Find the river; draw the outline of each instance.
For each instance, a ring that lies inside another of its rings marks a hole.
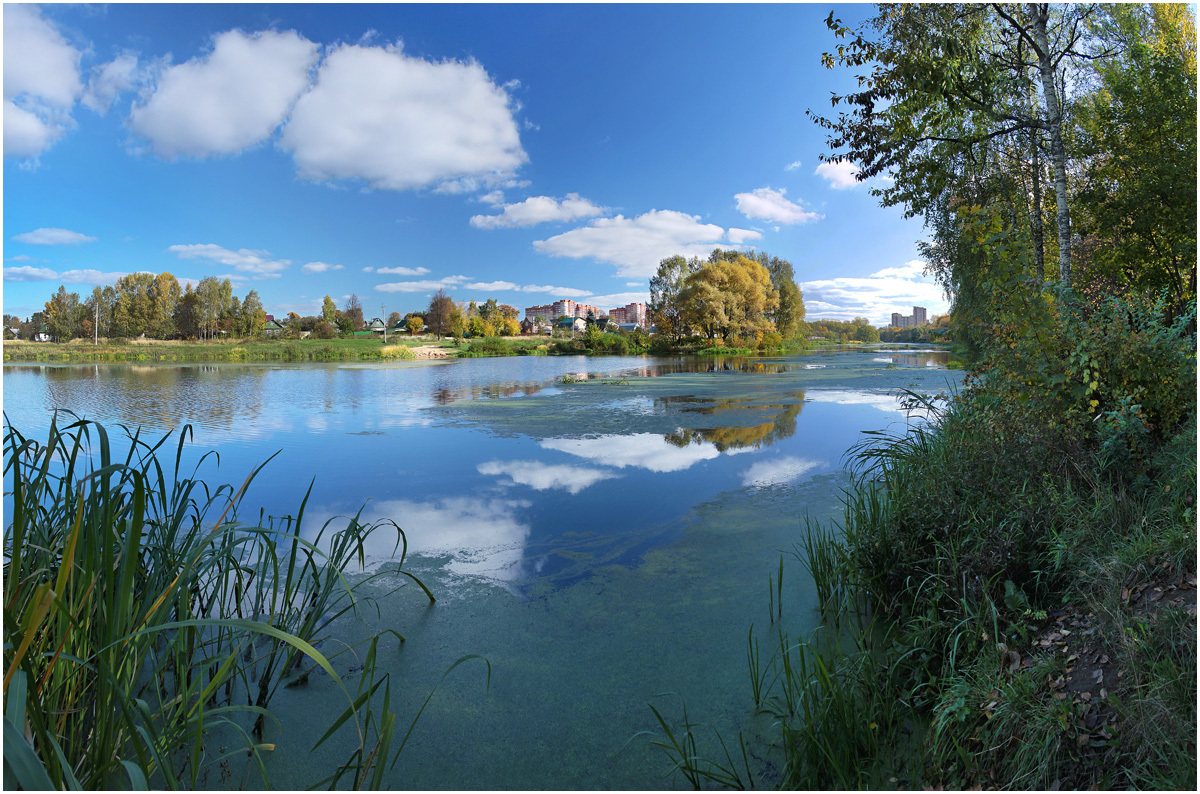
[[[339,624],[325,649],[392,627],[408,639],[402,647],[385,642],[380,666],[389,673],[401,735],[445,669],[464,654],[481,654],[492,663],[490,687],[482,664],[464,664],[444,679],[384,786],[413,789],[677,788],[664,753],[649,743],[658,725],[648,703],[670,720],[702,722],[702,750],[715,751],[714,731],[733,741],[739,728],[753,729],[745,648],[748,628],[771,633],[767,581],[785,555],[784,624],[793,634],[816,626],[815,596],[801,566],[790,555],[806,514],[824,521],[839,514],[839,493],[849,482],[843,454],[867,431],[911,422],[897,396],[902,389],[944,393],[962,382],[942,351],[833,348],[788,358],[709,359],[520,357],[431,363],[296,365],[5,365],[3,381],[6,420],[30,438],[44,438],[54,408],[159,434],[192,424],[188,455],[217,450],[200,471],[211,481],[240,483],[254,466],[280,452],[258,475],[245,500],[275,515],[294,513],[311,481],[306,532],[360,511],[367,520],[392,519],[405,530],[410,555],[405,565],[439,596],[432,607],[413,586],[384,577],[367,585],[379,607]],[[318,674],[304,687],[279,690],[269,772],[274,787],[301,788],[325,776],[351,752],[352,736],[340,735],[314,755],[307,751],[345,704],[331,679]],[[253,771],[234,768],[233,785],[261,786]],[[344,654],[335,666],[349,675],[357,660]],[[381,535],[372,566],[391,554]]]

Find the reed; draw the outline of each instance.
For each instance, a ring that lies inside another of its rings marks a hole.
[[[368,735],[395,720],[388,710],[362,711],[362,692],[380,690],[374,664],[366,666],[356,698],[318,647],[331,622],[368,604],[356,591],[359,584],[385,574],[351,576],[351,568],[363,566],[365,539],[375,531],[394,531],[400,549],[405,537],[398,526],[364,526],[356,516],[336,532],[328,522],[313,542],[300,537],[306,497],[294,519],[245,521],[240,514],[242,497],[262,466],[252,471],[240,488],[209,485],[196,475],[210,451],[188,472],[183,470],[184,449],[192,431],[183,428],[170,455],[169,434],[154,440],[129,429],[118,446],[100,423],[54,418],[45,444],[24,437],[6,421],[4,475],[11,488],[11,516],[5,530],[4,609],[5,785],[26,788],[198,788],[211,772],[233,756],[249,757],[264,778],[262,730],[274,692],[287,680],[321,669],[341,688],[348,706],[337,726],[350,724],[361,749],[346,765],[357,769],[368,761]],[[221,753],[210,738],[215,730],[242,737],[242,746]],[[368,657],[373,660],[382,634],[369,639]]]

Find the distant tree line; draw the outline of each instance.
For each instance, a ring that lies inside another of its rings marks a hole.
[[[168,272],[157,274],[140,272],[122,276],[113,286],[95,287],[85,299],[61,286],[45,303],[43,309],[24,321],[12,315],[4,315],[5,333],[21,339],[33,339],[43,331],[54,341],[65,342],[75,338],[145,337],[159,339],[201,339],[224,335],[247,337],[261,333],[266,318],[258,293],[252,288],[242,300],[234,295],[231,282],[213,277],[203,278],[194,289],[190,283],[182,290],[176,277]]]
[[[520,334],[519,311],[511,305],[499,304],[494,298],[490,298],[481,305],[472,299],[465,308],[459,306],[443,288],[432,297],[424,319],[429,331],[440,339],[446,336],[481,338],[499,336],[514,336]]]
[[[811,337],[818,336],[830,341],[843,342],[878,342],[881,338],[881,331],[872,325],[868,318],[856,317],[849,321],[844,321],[825,319],[809,321],[807,325],[807,335]]]

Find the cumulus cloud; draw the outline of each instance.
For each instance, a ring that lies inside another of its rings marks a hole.
[[[473,290],[500,291],[512,291],[520,289],[520,285],[507,281],[498,280],[490,282],[476,282],[465,284],[465,288]]]
[[[99,114],[105,114],[121,92],[131,89],[145,81],[147,77],[139,67],[138,57],[132,53],[123,53],[110,62],[94,68],[86,89],[81,99],[81,104]]]
[[[17,266],[15,267],[5,267],[3,271],[4,280],[18,282],[43,281],[56,280],[58,276],[57,272],[51,269],[28,266]]]
[[[839,162],[824,162],[818,165],[813,174],[826,178],[833,189],[846,189],[851,188],[858,184],[856,177],[859,170],[856,166],[848,161]]]
[[[430,292],[445,288],[459,287],[468,280],[466,276],[456,275],[437,280],[425,280],[401,282],[394,282],[379,284],[374,287],[375,291],[408,293],[419,292]]]
[[[769,187],[763,187],[748,193],[739,193],[734,196],[739,210],[748,218],[783,224],[800,224],[822,220],[825,216],[819,213],[809,211],[785,197],[786,189],[775,190]]]
[[[248,249],[231,250],[214,244],[194,244],[190,245],[172,245],[166,250],[182,259],[198,259],[207,260],[211,263],[232,266],[239,274],[247,274],[259,278],[271,278],[276,277],[291,264],[290,260],[283,259],[279,260],[270,259],[267,251]],[[237,277],[231,274],[227,277]]]
[[[27,282],[51,281],[66,284],[112,285],[127,273],[105,273],[90,269],[78,269],[65,271],[60,273],[52,269],[27,266],[5,267],[3,271],[4,281]]]
[[[627,218],[621,215],[593,220],[590,224],[534,243],[535,250],[552,256],[575,258],[589,257],[617,266],[617,275],[623,277],[648,277],[653,275],[662,259],[675,255],[707,257],[714,247],[733,243],[722,226],[701,223],[699,217],[671,210],[653,210],[633,218]]]
[[[85,235],[81,233],[59,228],[40,228],[33,231],[17,234],[12,239],[17,242],[38,245],[77,245],[89,242],[94,242],[97,238]]]
[[[793,171],[798,169],[802,164],[800,160],[790,162],[787,166],[783,167],[785,171]]]
[[[931,314],[944,314],[950,309],[942,288],[931,279],[921,274],[925,264],[919,260],[912,260],[901,266],[880,269],[865,277],[845,277],[801,282],[808,317],[847,320],[857,317],[866,317],[875,325],[888,325],[891,313],[911,314],[913,305],[925,306]]]
[[[301,270],[305,273],[321,273],[331,271],[342,270],[343,266],[339,264],[330,264],[322,262],[312,262],[302,265]]]
[[[543,223],[572,221],[602,215],[606,209],[580,197],[577,193],[569,193],[562,201],[546,196],[535,196],[518,203],[504,205],[502,213],[498,215],[477,215],[470,218],[471,225],[481,229],[510,228],[527,227]]]
[[[80,51],[70,45],[53,24],[44,17],[36,6],[9,4],[3,10],[3,33],[4,156],[36,158],[74,125],[70,111],[83,89],[80,73]]]
[[[749,241],[758,240],[762,240],[762,235],[759,231],[734,228],[730,228],[727,233],[728,239],[735,244],[740,244]]]
[[[344,44],[334,49],[322,62],[313,89],[299,99],[281,136],[280,147],[292,154],[301,177],[313,180],[359,179],[374,188],[400,190],[418,188],[457,178],[502,180],[526,162],[508,92],[496,84],[478,62],[449,60],[433,62],[405,55],[398,44],[387,48]]]
[[[250,35],[234,29],[216,36],[211,53],[167,69],[158,77],[155,90],[144,104],[134,106],[128,119],[131,130],[148,141],[156,154],[167,159],[184,156],[201,158],[237,152],[269,138],[309,83],[308,72],[318,59],[318,46],[294,32],[261,31]]]
[[[573,495],[598,482],[618,477],[615,472],[580,466],[546,464],[539,461],[528,460],[524,461],[490,461],[478,465],[477,470],[483,475],[508,476],[507,485],[521,484],[539,491],[553,489],[564,490]]]

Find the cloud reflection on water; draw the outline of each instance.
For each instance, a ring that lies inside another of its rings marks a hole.
[[[543,448],[560,451],[617,468],[634,467],[662,473],[684,470],[701,461],[715,459],[722,453],[714,446],[706,443],[689,445],[682,447],[669,443],[662,435],[653,433],[638,433],[627,435],[608,435],[591,438],[550,438],[539,443]]]
[[[369,525],[391,519],[404,530],[409,553],[427,556],[446,555],[452,558],[445,568],[454,574],[481,576],[502,581],[518,580],[528,575],[524,568],[525,545],[532,528],[516,516],[518,511],[530,507],[532,503],[524,500],[486,499],[474,497],[448,497],[425,502],[406,500],[381,500],[368,502],[360,516],[360,521]],[[370,535],[365,547],[366,557],[377,562],[392,558],[396,536],[385,527]],[[333,514],[327,513],[305,521],[305,535],[311,537]],[[345,522],[336,519],[332,527],[340,528]]]
[[[761,461],[752,465],[743,473],[742,480],[743,487],[765,488],[774,485],[783,485],[799,479],[809,472],[822,465],[820,461],[803,459],[790,456],[786,456],[773,460]]]
[[[577,466],[548,464],[532,460],[502,462],[497,460],[480,463],[476,470],[485,475],[508,476],[509,482],[500,483],[506,485],[520,484],[529,486],[538,491],[553,489],[565,490],[573,495],[599,481],[615,478],[621,475],[603,470]]]

